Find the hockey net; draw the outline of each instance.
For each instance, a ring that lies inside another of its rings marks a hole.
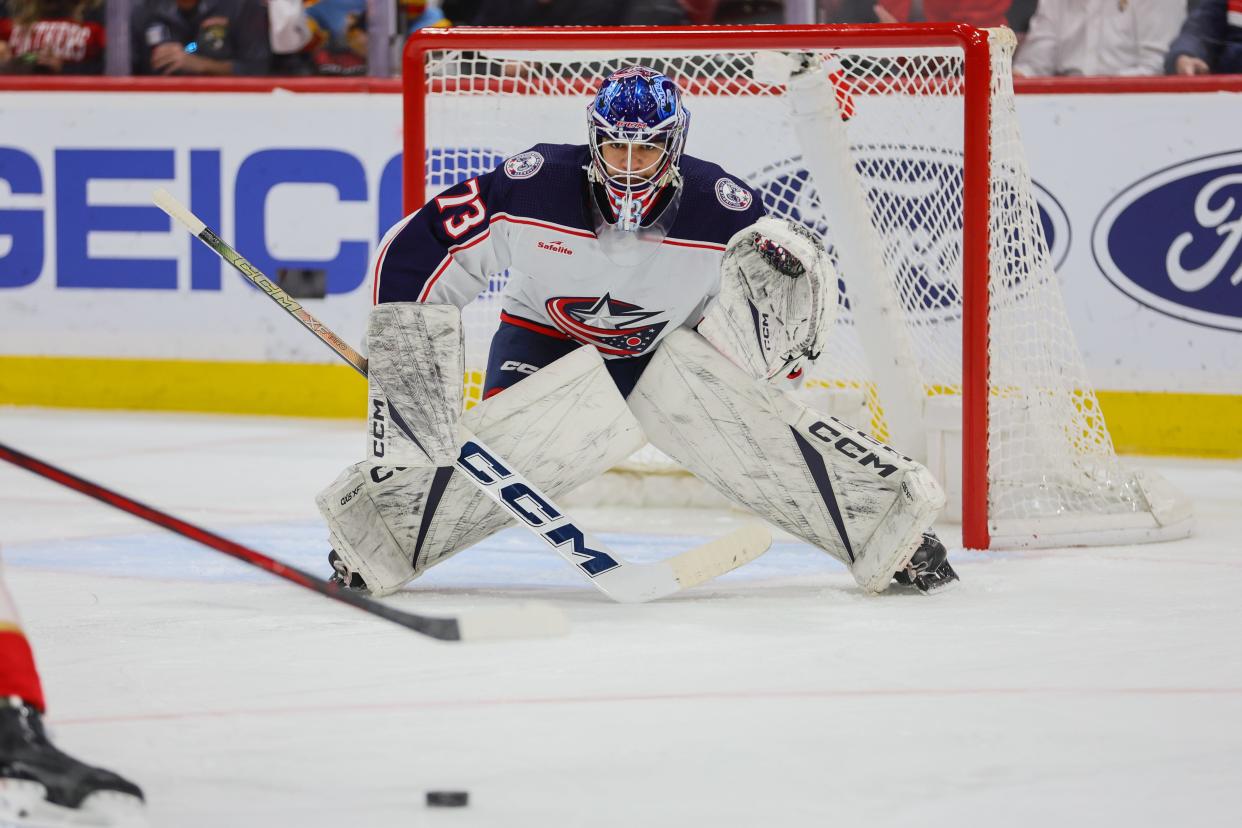
[[[852,423],[928,464],[950,492],[950,514],[963,519],[965,543],[976,547],[1126,542],[1184,535],[1189,531],[1189,509],[1165,483],[1133,474],[1118,460],[1068,323],[1018,131],[1011,75],[1013,36],[1007,29],[984,32],[949,26],[905,27],[773,27],[762,34],[711,27],[698,30],[454,30],[416,35],[406,49],[406,202],[411,210],[454,183],[493,169],[506,157],[537,143],[585,143],[587,106],[602,77],[627,64],[649,65],[678,81],[692,115],[686,153],[719,163],[759,191],[769,213],[803,222],[824,236],[842,277],[839,312],[825,352],[798,389],[808,405]],[[794,129],[788,85],[770,75],[767,58],[788,52],[817,53],[834,87],[837,115]],[[650,448],[632,458],[603,498],[671,504],[699,502],[701,490],[687,474]],[[485,292],[465,310],[468,404],[479,399],[489,340],[495,330],[506,273],[496,273]],[[969,196],[971,174],[987,191],[972,203]],[[968,365],[980,366],[972,399]],[[971,250],[983,279],[969,277]],[[964,411],[983,412],[973,429]],[[964,314],[972,290],[979,310]]]

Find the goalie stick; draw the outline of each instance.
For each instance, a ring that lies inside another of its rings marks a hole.
[[[432,617],[401,611],[297,568],[284,564],[257,551],[134,500],[4,444],[0,442],[0,458],[61,485],[74,490],[208,547],[325,596],[348,604],[435,639],[446,641],[469,641],[490,639],[539,637],[565,634],[568,627],[563,613],[549,605],[534,603],[511,609],[475,610],[456,617]]]
[[[638,603],[661,598],[718,577],[760,556],[771,546],[772,535],[763,524],[748,524],[725,536],[662,561],[643,564],[625,561],[583,528],[528,479],[471,433],[462,428],[463,442],[455,465],[470,481],[584,575],[599,590],[617,602]],[[368,361],[238,253],[166,190],[157,189],[152,197],[155,203],[319,338],[341,358],[365,376]]]

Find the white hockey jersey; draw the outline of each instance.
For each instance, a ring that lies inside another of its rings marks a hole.
[[[747,185],[714,164],[685,155],[680,162],[684,182],[674,220],[656,241],[643,241],[631,234],[609,233],[602,238],[594,232],[586,170],[590,155],[585,145],[539,145],[509,158],[495,170],[453,186],[393,227],[382,240],[374,268],[374,300],[452,303],[463,308],[489,284],[489,278],[508,270],[509,276],[502,294],[502,320],[595,346],[607,360],[647,354],[664,335],[682,325],[696,325],[719,287],[719,268],[727,239],[765,213],[759,199]]]

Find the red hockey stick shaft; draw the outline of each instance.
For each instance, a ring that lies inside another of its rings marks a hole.
[[[109,505],[322,595],[332,598],[439,640],[456,641],[462,638],[458,619],[425,616],[401,611],[368,598],[333,582],[326,581],[300,569],[282,563],[264,554],[101,486],[4,444],[0,442],[0,458],[61,485],[103,502]]]

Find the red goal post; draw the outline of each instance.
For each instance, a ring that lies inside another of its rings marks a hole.
[[[539,141],[584,142],[585,114],[575,132],[566,116],[537,114],[550,98],[585,106],[605,67],[637,55],[657,60],[685,88],[692,113],[698,102],[743,101],[736,120],[782,91],[758,80],[742,56],[762,52],[815,52],[846,63],[847,96],[858,96],[863,109],[883,110],[896,101],[912,101],[909,130],[933,129],[917,102],[936,100],[937,128],[958,131],[950,149],[918,145],[917,159],[904,161],[899,186],[917,184],[918,171],[938,170],[949,193],[935,208],[921,207],[934,232],[925,245],[926,228],[912,228],[908,209],[875,216],[861,228],[875,243],[858,253],[839,243],[835,254],[854,306],[843,304],[848,336],[864,342],[843,348],[866,367],[870,324],[863,312],[876,302],[933,305],[954,327],[942,337],[954,354],[932,356],[930,362],[952,363],[948,380],[935,367],[918,377],[824,378],[832,403],[863,398],[857,417],[870,418],[872,431],[920,460],[928,455],[925,439],[951,446],[921,410],[952,395],[952,419],[960,422],[960,507],[964,546],[989,549],[999,531],[1010,545],[1031,545],[1051,536],[1047,519],[1081,511],[1068,525],[1069,543],[1164,536],[1161,519],[1127,527],[1129,534],[1103,533],[1091,511],[1115,512],[1123,524],[1136,512],[1151,514],[1139,487],[1101,496],[1095,479],[1112,476],[1112,447],[1086,381],[1074,379],[1052,422],[1027,426],[1025,410],[1066,393],[1049,391],[1042,373],[1028,388],[991,364],[992,352],[1020,354],[1030,343],[1009,347],[991,342],[992,317],[1018,313],[1031,294],[1047,292],[1051,267],[1007,264],[1015,245],[1036,255],[1043,236],[1027,227],[1034,203],[1024,160],[1004,132],[1005,158],[993,159],[998,121],[1014,122],[1009,54],[998,55],[997,42],[1012,50],[1012,36],[956,24],[931,25],[565,28],[466,28],[421,30],[406,42],[403,71],[405,209],[411,212],[446,185],[494,167],[498,160]],[[947,287],[909,299],[910,290],[927,291],[925,275],[882,289],[886,294],[873,302],[856,273],[890,266],[896,250],[920,246],[939,249]],[[883,121],[867,112],[850,122],[850,167],[884,177],[896,167],[884,155],[906,139],[885,137]],[[1058,429],[1074,445],[1084,442],[1075,432],[1099,429],[1085,440],[1089,469],[1083,474],[1081,457],[1069,456],[1048,472],[1030,466],[1043,438],[1059,442]],[[831,235],[831,222],[806,218],[816,184],[820,204],[830,200],[814,173],[801,191],[772,197],[801,202],[801,219]],[[865,181],[851,207],[838,209],[837,216],[887,209]],[[915,361],[912,355],[870,355],[871,365]],[[916,347],[934,326],[917,320],[909,324]],[[992,457],[1009,451],[1007,442],[1031,444],[1018,459]],[[1031,335],[1059,337],[1058,305],[1049,312],[1053,327]],[[693,118],[687,152],[721,160],[696,149],[697,125]],[[1024,507],[1054,487],[1056,504]],[[908,427],[901,422],[905,409],[920,408],[919,423]],[[990,423],[992,404],[1002,405],[1006,422]],[[887,390],[904,384],[916,386],[911,398]],[[1006,468],[1020,469],[1017,483],[1006,482]],[[774,212],[797,209],[782,200]],[[1009,224],[999,225],[998,214],[1008,211]],[[1007,524],[1001,517],[1008,509],[1016,518]],[[997,300],[1004,291],[1025,296]],[[1046,374],[1066,373],[1056,364]],[[871,340],[891,338],[877,330]],[[804,160],[815,153],[803,145]]]

